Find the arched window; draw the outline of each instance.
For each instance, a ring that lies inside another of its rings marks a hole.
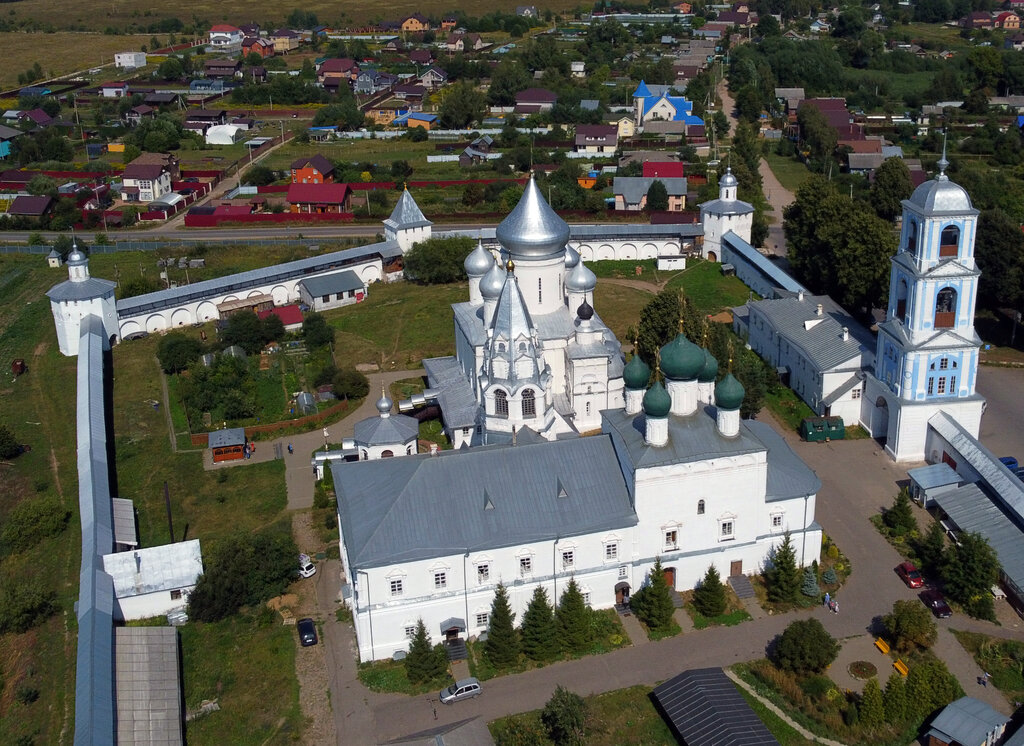
[[[381,454],[381,458],[390,458],[394,456],[394,453],[390,450],[384,450]]]
[[[913,221],[910,221],[907,232],[907,244],[905,249],[909,251],[916,251],[917,243],[917,223]]]
[[[956,225],[951,225],[944,228],[941,233],[939,257],[954,257],[958,255],[960,231]]]
[[[536,416],[536,411],[535,392],[531,389],[526,389],[522,395],[522,414],[523,418],[531,418]]]
[[[538,277],[538,303],[542,303],[542,279]]]
[[[508,397],[506,391],[498,389],[495,393],[494,399],[495,401],[495,413],[497,416],[506,417],[508,416]]]
[[[895,316],[902,321],[906,322],[907,303],[908,291],[908,284],[905,278],[901,277],[897,284],[897,298],[896,303]]]
[[[955,326],[957,295],[956,290],[947,286],[939,291],[936,298],[934,325],[935,328],[951,328]]]
[[[697,502],[697,514],[702,516],[705,512],[705,500],[702,499]]]

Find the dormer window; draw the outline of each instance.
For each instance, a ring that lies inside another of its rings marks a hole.
[[[944,228],[941,234],[939,252],[939,257],[954,257],[958,256],[960,232],[959,227],[952,225]]]

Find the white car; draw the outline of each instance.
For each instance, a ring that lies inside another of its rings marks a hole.
[[[316,574],[316,568],[308,555],[304,554],[300,554],[299,559],[299,573],[302,578],[309,578]]]

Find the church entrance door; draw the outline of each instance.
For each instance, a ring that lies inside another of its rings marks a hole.
[[[676,570],[672,567],[664,568],[664,576],[669,588],[675,590]]]

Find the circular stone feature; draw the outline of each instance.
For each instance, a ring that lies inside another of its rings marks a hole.
[[[875,665],[867,661],[854,661],[849,665],[848,670],[849,674],[856,679],[865,680],[869,679],[877,675],[877,669]]]

